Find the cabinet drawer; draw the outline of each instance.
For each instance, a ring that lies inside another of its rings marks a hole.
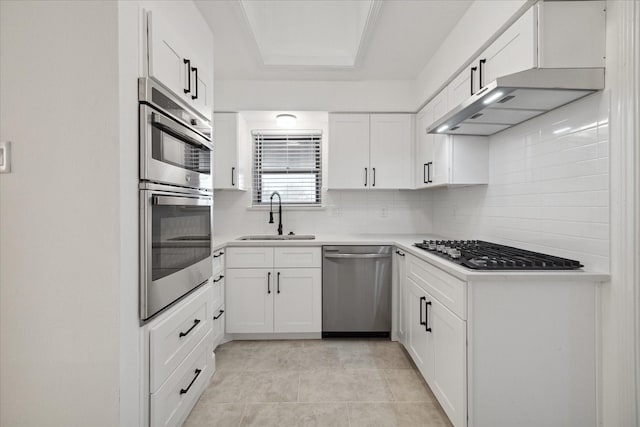
[[[432,265],[425,261],[423,261],[414,256],[407,254],[407,275],[421,287],[435,298],[441,303],[461,318],[466,320],[466,282],[456,278]]]
[[[274,247],[275,267],[278,268],[295,268],[299,267],[308,268],[321,268],[321,247]]]
[[[227,268],[273,268],[274,256],[274,249],[265,247],[235,247],[231,248],[227,248],[226,252],[227,260],[226,259]]]
[[[157,323],[150,327],[149,331],[150,347],[150,391],[153,392],[159,389],[162,384],[211,329],[213,312],[212,306],[212,285],[207,285],[202,289],[198,291],[169,312]]]
[[[214,276],[213,280],[212,295],[213,293],[212,304],[212,308],[214,311],[219,309],[220,306],[224,304],[225,292],[225,277],[222,273],[217,276]]]
[[[223,273],[225,265],[225,250],[221,249],[213,253],[213,274],[215,278],[218,275]]]
[[[213,321],[213,338],[212,336],[213,346],[214,350],[222,341],[224,337],[225,333],[225,306],[223,306],[214,312]]]
[[[181,426],[207,385],[215,369],[215,357],[213,350],[212,331],[210,330],[197,346],[179,366],[164,384],[154,393],[150,397],[150,426]]]

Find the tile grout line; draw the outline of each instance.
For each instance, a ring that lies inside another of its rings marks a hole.
[[[389,392],[390,392],[393,399],[392,402],[396,402],[398,401],[394,393],[389,380],[387,376],[387,370],[381,370],[382,372],[383,377],[385,381],[385,382],[389,388]]]
[[[241,416],[239,421],[238,426],[239,427],[241,426],[244,419],[245,414],[247,406],[248,406],[246,402],[243,407],[243,409],[241,413]]]

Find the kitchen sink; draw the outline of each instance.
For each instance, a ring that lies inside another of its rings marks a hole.
[[[269,234],[267,235],[249,235],[240,237],[236,240],[248,241],[246,240],[314,240],[316,235],[275,235]]]

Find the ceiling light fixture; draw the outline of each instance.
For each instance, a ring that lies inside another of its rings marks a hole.
[[[295,115],[291,114],[280,114],[276,116],[276,122],[278,126],[290,128],[295,126],[297,121],[297,117]]]

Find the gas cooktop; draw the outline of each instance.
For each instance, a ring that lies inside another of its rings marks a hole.
[[[574,270],[584,266],[578,261],[572,260],[493,243],[479,240],[425,240],[421,243],[414,243],[415,246],[460,265],[471,269],[480,270]]]

